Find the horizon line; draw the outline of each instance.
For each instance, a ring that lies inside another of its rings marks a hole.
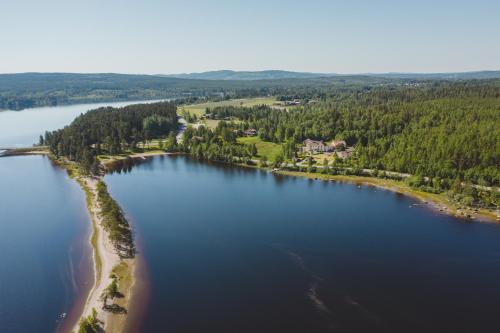
[[[402,75],[411,74],[420,75],[443,74],[460,74],[469,73],[492,72],[500,72],[500,69],[465,70],[461,71],[437,71],[433,72],[429,71],[422,72],[402,71],[374,72],[321,72],[297,70],[275,69],[249,70],[221,69],[215,69],[213,70],[186,72],[168,73],[145,73],[137,72],[133,73],[108,71],[96,72],[81,72],[77,71],[73,72],[69,71],[34,71],[12,72],[8,72],[0,73],[0,75],[32,74],[80,74],[84,75],[99,74],[135,75],[157,76],[164,75],[187,75],[226,71],[228,72],[243,73],[241,72],[252,73],[267,72],[271,71],[280,72],[298,73],[303,74],[332,75],[344,76],[355,75],[373,75],[396,74],[404,74]]]

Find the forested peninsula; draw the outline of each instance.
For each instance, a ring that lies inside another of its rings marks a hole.
[[[104,153],[112,155],[120,154],[126,149],[132,150],[136,149],[138,144],[159,137],[166,135],[171,131],[176,131],[178,126],[175,104],[168,102],[161,103],[143,104],[132,105],[121,108],[113,108],[109,107],[92,110],[78,117],[68,126],[59,130],[45,133],[40,139],[40,144],[48,146],[56,158],[62,156],[79,163],[85,172],[89,174],[99,174],[99,163],[96,156]]]
[[[93,248],[95,283],[88,296],[79,322],[73,330],[80,332],[121,332],[124,328],[135,282],[135,272],[137,268],[136,253],[133,230],[120,206],[110,195],[102,178],[104,171],[98,159],[100,154],[109,154],[116,155],[137,149],[138,144],[176,131],[178,127],[175,104],[167,102],[148,104],[138,104],[120,108],[102,108],[90,111],[78,117],[68,126],[59,130],[45,133],[40,139],[40,144],[49,146],[51,158],[59,165],[67,170],[71,177],[79,183],[86,194],[89,213],[93,223],[93,232],[90,240]]]

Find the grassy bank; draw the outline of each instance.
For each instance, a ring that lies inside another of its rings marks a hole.
[[[264,141],[257,136],[251,137],[239,137],[237,140],[238,143],[245,144],[255,144],[257,149],[258,154],[256,157],[260,158],[263,157],[267,158],[268,161],[273,161],[279,155],[283,152],[281,145],[272,142]]]
[[[177,110],[178,115],[182,116],[188,113],[192,117],[194,116],[198,119],[205,115],[207,109],[212,109],[218,107],[232,106],[237,107],[251,107],[260,105],[264,105],[273,106],[276,102],[276,97],[256,97],[254,98],[234,99],[230,100],[218,101],[212,101],[204,103],[200,103],[187,105],[180,105]],[[220,120],[210,119],[205,119],[201,122],[206,126],[211,129],[215,129]]]
[[[258,105],[272,105],[276,102],[276,98],[272,97],[258,97],[256,98],[234,99],[215,102],[209,102],[196,104],[186,105],[182,105],[178,107],[178,114],[182,114],[182,113],[187,111],[192,115],[196,115],[198,118],[205,114],[205,110],[208,108],[212,108],[226,106],[233,106],[250,107]]]

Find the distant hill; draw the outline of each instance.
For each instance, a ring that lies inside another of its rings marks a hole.
[[[491,79],[500,78],[500,71],[485,71],[467,72],[445,73],[378,73],[356,74],[343,75],[331,73],[322,73],[300,72],[277,70],[250,71],[217,70],[219,71],[211,71],[196,73],[186,73],[180,74],[158,75],[163,77],[205,80],[267,80],[290,79],[306,79],[328,77],[346,77],[365,76],[394,79],[438,80],[455,80],[478,79]]]
[[[16,74],[0,74],[0,109],[20,110],[35,107],[82,103],[179,98],[212,97],[217,98],[237,98],[272,95],[311,95],[320,91],[330,90],[335,88],[344,89],[400,81],[400,79],[388,79],[364,76],[320,77],[312,77],[292,78],[284,77],[273,79],[242,79],[238,80],[220,79],[191,79],[154,75],[136,75],[105,73],[92,73],[88,74],[72,73],[18,73]]]
[[[377,86],[408,84],[417,81],[425,82],[434,81],[454,81],[476,79],[489,79],[500,78],[500,71],[485,71],[479,72],[423,74],[401,73],[344,75],[270,70],[254,72],[220,71],[186,74],[176,76],[156,75],[136,75],[105,73],[84,74],[74,73],[34,73],[0,74],[0,110],[4,109],[19,110],[32,107],[84,103],[157,99],[210,97],[217,98],[238,98],[273,95],[292,96],[298,95],[311,98],[327,93],[370,89]]]
[[[335,76],[336,74],[315,73],[303,72],[297,72],[278,70],[250,71],[217,70],[219,71],[212,71],[197,73],[186,73],[180,74],[160,75],[162,76],[174,78],[192,79],[211,80],[265,80],[288,79],[303,79]]]
[[[474,72],[465,72],[443,73],[387,73],[373,74],[369,73],[364,75],[375,77],[389,78],[400,79],[408,79],[431,80],[458,80],[481,79],[495,79],[500,78],[500,71],[476,71]]]

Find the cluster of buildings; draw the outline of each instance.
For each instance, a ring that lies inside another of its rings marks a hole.
[[[297,106],[301,105],[301,101],[298,99],[292,99],[294,100],[278,101],[273,104],[275,106],[281,106],[279,107],[286,106]]]
[[[303,146],[302,151],[312,153],[326,153],[335,152],[339,158],[344,159],[351,157],[354,151],[354,147],[347,147],[345,140],[333,140],[330,142],[326,143],[320,140],[307,139],[303,141]]]
[[[300,101],[301,100],[295,99],[294,99],[290,101],[287,101],[284,103],[288,106],[297,106],[301,104]]]
[[[248,136],[256,136],[258,134],[257,130],[253,128],[249,128],[249,129],[243,131],[243,135]]]

